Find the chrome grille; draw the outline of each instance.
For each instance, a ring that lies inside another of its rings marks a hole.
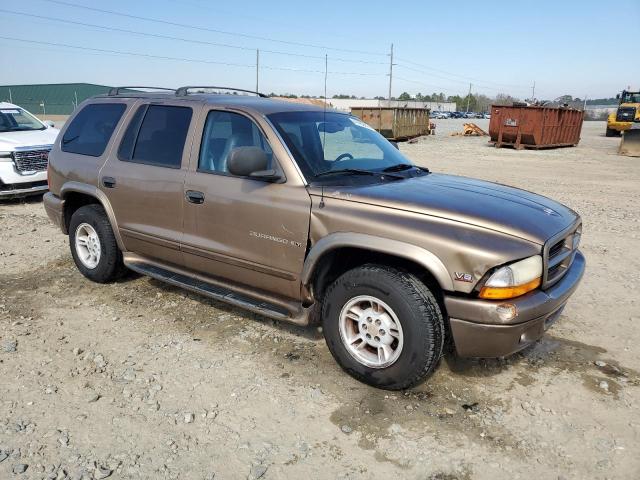
[[[21,173],[27,173],[43,171],[47,169],[50,147],[46,149],[28,150],[15,151],[13,154],[14,163],[17,171]]]
[[[543,288],[547,288],[558,282],[566,273],[570,267],[575,257],[575,254],[579,246],[582,229],[581,224],[577,224],[553,238],[546,244],[544,256],[545,264],[545,269],[543,283]]]

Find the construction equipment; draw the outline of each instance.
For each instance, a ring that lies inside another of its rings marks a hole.
[[[631,91],[623,90],[621,94],[617,94],[615,98],[619,99],[619,104],[617,110],[609,115],[607,119],[606,136],[608,137],[619,136],[622,132],[631,128],[633,122],[640,122],[640,91]]]
[[[552,107],[544,106],[515,104],[511,106],[492,105],[491,110],[491,116],[489,128],[492,143],[497,147],[509,146],[518,149],[539,149],[574,146],[578,144],[584,117],[584,111],[565,107]]]
[[[634,121],[630,127],[622,132],[622,137],[618,153],[621,155],[636,157],[640,157],[640,121]]]
[[[473,123],[464,123],[462,132],[453,132],[450,136],[488,136],[488,133],[475,124]]]

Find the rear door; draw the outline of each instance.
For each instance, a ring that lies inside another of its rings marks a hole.
[[[181,265],[183,260],[180,248],[183,220],[183,190],[196,114],[192,106],[179,102],[163,101],[159,102],[142,102],[134,107],[130,120],[115,153],[111,155],[100,174],[100,187],[108,197],[115,214],[122,237],[125,249],[155,260]]]
[[[309,224],[311,201],[305,186],[290,171],[288,179],[276,156],[284,157],[283,148],[272,130],[260,125],[245,113],[219,109],[210,109],[203,113],[193,147],[192,163],[185,182],[185,210],[184,234],[182,247],[187,267],[210,276],[223,278],[235,283],[296,299],[300,298],[300,277],[305,255]],[[284,176],[279,184],[246,177],[233,176],[227,169],[227,158],[234,148],[249,146],[262,148],[271,160],[271,167]]]

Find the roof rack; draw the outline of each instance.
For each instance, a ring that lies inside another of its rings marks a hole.
[[[140,90],[138,89],[153,90],[168,91],[175,92],[175,89],[160,87],[136,86],[122,86],[116,87],[110,89],[107,96],[116,96],[120,94],[122,90]],[[140,91],[134,93],[145,93]]]
[[[189,90],[200,89],[210,89],[225,90],[241,92],[254,94],[260,97],[264,98],[268,98],[268,96],[262,93],[255,91],[238,88],[231,87],[213,86],[186,86],[178,88],[175,92],[176,96],[185,96],[189,94]]]

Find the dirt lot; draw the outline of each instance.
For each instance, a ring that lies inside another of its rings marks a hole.
[[[536,191],[562,201],[584,215],[583,250],[589,263],[586,277],[557,324],[541,342],[508,360],[462,361],[446,356],[433,377],[413,391],[394,393],[368,388],[342,373],[330,355],[319,332],[282,325],[139,276],[111,285],[94,285],[78,274],[69,255],[67,239],[50,225],[39,200],[0,203],[0,478],[182,478],[191,479],[296,478],[519,479],[628,479],[640,477],[640,181],[640,160],[615,156],[618,139],[603,137],[604,123],[586,123],[580,147],[538,152],[491,148],[484,138],[449,137],[445,132],[461,128],[461,121],[439,120],[437,136],[400,148],[413,160],[434,170],[484,178]]]

